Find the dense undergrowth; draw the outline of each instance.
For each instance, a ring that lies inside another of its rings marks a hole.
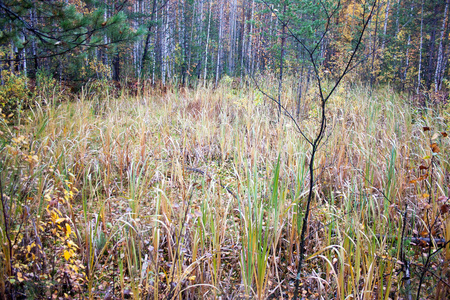
[[[3,114],[0,131],[1,208],[0,291],[6,298],[21,299],[65,298],[134,299],[287,299],[292,296],[302,216],[302,208],[308,189],[307,182],[308,146],[286,117],[278,121],[276,109],[260,92],[225,81],[219,88],[145,89],[132,96],[123,93],[113,96],[106,90],[85,90],[68,102],[62,92],[41,94],[31,109],[14,120]],[[437,105],[417,106],[406,96],[394,92],[388,87],[371,89],[358,85],[343,84],[328,105],[328,133],[316,159],[317,180],[308,230],[307,256],[301,284],[302,297],[309,299],[405,299],[409,298],[446,299],[450,293],[450,267],[449,170],[449,139],[445,112]],[[315,92],[312,86],[302,100],[298,122],[307,134],[312,134],[317,124],[318,110],[315,104]],[[294,112],[296,92],[288,83],[282,98]],[[269,80],[261,86],[277,86]]]

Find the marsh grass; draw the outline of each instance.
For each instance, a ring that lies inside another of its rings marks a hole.
[[[235,88],[231,82],[225,82],[216,89],[200,87],[195,89],[177,88],[145,90],[137,97],[110,93],[108,89],[101,93],[84,90],[72,101],[47,100],[48,106],[36,106],[18,127],[13,127],[2,117],[1,138],[1,183],[4,196],[1,221],[1,292],[19,297],[81,297],[69,290],[76,283],[87,298],[188,299],[282,298],[292,296],[304,202],[308,191],[306,170],[309,157],[307,145],[287,119],[277,122],[275,108],[257,92],[248,87]],[[305,270],[301,288],[302,296],[314,299],[397,299],[405,296],[401,252],[412,262],[411,281],[416,284],[424,273],[423,292],[427,297],[448,295],[449,245],[435,253],[426,267],[430,272],[423,272],[429,244],[414,245],[406,241],[412,237],[432,237],[449,241],[450,221],[448,217],[449,163],[448,158],[449,140],[442,133],[448,129],[438,108],[414,108],[404,96],[387,87],[375,89],[348,84],[341,86],[329,104],[327,137],[318,154],[313,203],[307,235],[309,239]],[[310,86],[302,99],[299,123],[307,135],[312,134],[317,123],[316,90]],[[297,82],[286,83],[282,101],[295,112]],[[47,221],[52,206],[60,212],[61,223]],[[63,255],[69,240],[77,249],[69,259]],[[62,240],[49,240],[47,231],[61,232]],[[263,86],[275,87],[274,79],[268,77]],[[441,151],[435,153],[429,146],[435,142]],[[43,264],[50,254],[54,258],[51,264]],[[435,242],[431,247],[434,251],[440,247]],[[70,224],[70,233],[62,225]],[[402,219],[406,209],[408,218]]]

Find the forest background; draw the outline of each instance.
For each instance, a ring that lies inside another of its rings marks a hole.
[[[62,82],[83,84],[90,80],[113,80],[117,81],[182,84],[212,81],[216,84],[224,76],[242,79],[245,74],[278,73],[283,66],[287,75],[296,74],[301,78],[311,76],[311,65],[308,55],[284,27],[288,26],[307,45],[312,46],[320,37],[322,28],[327,20],[323,18],[321,1],[203,1],[153,1],[1,1],[1,70],[34,78],[40,73]],[[364,51],[358,54],[362,59],[355,68],[359,80],[372,83],[389,83],[398,88],[411,91],[440,91],[446,88],[445,76],[448,69],[448,3],[444,1],[392,1],[378,1],[363,42]],[[367,3],[359,1],[341,1],[339,13],[334,15],[330,31],[321,42],[317,57],[323,72],[334,73],[345,61],[362,24]],[[3,83],[6,75],[2,75]]]

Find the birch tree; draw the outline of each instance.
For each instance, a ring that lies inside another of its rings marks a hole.
[[[443,65],[444,49],[444,37],[447,21],[448,8],[449,4],[449,0],[447,0],[445,6],[440,34],[439,45],[437,59],[435,74],[434,79],[435,92],[437,92],[439,89],[440,84],[442,80],[441,76],[442,72],[441,72]]]

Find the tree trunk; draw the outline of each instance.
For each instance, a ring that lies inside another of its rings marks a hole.
[[[423,14],[424,0],[422,0],[421,11],[421,15],[420,34],[419,55],[418,72],[418,79],[417,83],[416,94],[420,94],[419,93],[421,82],[421,77],[422,61],[422,57],[423,39]]]
[[[148,53],[150,39],[151,37],[154,20],[156,13],[157,0],[153,0],[152,10],[151,14],[150,21],[148,28],[148,31],[145,39],[144,48],[142,55],[141,62],[141,72],[143,75],[147,57],[147,53]]]
[[[375,21],[375,25],[373,41],[372,56],[371,69],[370,84],[372,87],[374,83],[376,78],[375,73],[374,66],[376,57],[377,41],[378,22],[379,12],[379,7],[378,7]]]
[[[192,26],[190,26],[189,43],[188,41],[189,48],[187,60],[187,66],[188,76],[192,76],[191,72],[192,66],[192,52],[195,51],[195,47],[193,47],[194,42],[194,35],[197,31],[198,33],[198,21],[197,17],[199,9],[198,4],[199,6],[198,1],[194,1],[193,12],[193,14],[191,20]],[[201,6],[200,12],[202,15],[202,8]]]
[[[411,34],[408,35],[408,36],[406,52],[405,61],[405,66],[403,74],[402,83],[403,89],[407,78],[407,73],[409,66],[409,50],[411,42]],[[413,17],[413,13],[414,7],[415,6],[411,5],[410,12],[410,16],[411,20]]]
[[[443,83],[443,79],[447,65],[449,57],[448,45],[449,41],[449,34],[445,34],[444,37],[443,62],[441,67],[440,70],[439,79],[440,77],[439,84],[439,90],[443,89],[442,88]],[[449,7],[447,18],[447,32],[449,31],[450,25],[450,21],[449,23],[450,18],[449,17],[450,13],[450,9]]]
[[[208,55],[209,43],[210,33],[211,19],[212,9],[211,11],[212,5],[212,0],[209,0],[209,13],[208,20],[207,37],[205,51],[205,57],[204,76],[204,86],[206,86],[207,74]]]
[[[382,50],[384,50],[385,46],[385,41],[386,37],[387,29],[389,14],[390,5],[390,1],[388,0],[386,4],[385,16],[384,23],[383,33],[382,44]]]
[[[217,58],[216,71],[215,86],[217,86],[221,71],[221,62],[223,47],[222,37],[223,29],[223,10],[224,0],[220,1],[219,21],[219,30],[218,45]]]
[[[296,112],[296,118],[299,119],[301,106],[302,95],[303,89],[302,91],[303,85],[303,79],[304,65],[302,64],[300,72],[300,75],[298,85],[297,103]]]
[[[31,52],[33,57],[34,63],[33,69],[29,71],[33,77],[36,77],[37,71],[39,67],[38,64],[37,51],[36,42],[34,38],[32,39],[31,40]],[[36,11],[34,7],[34,0],[33,2],[33,9],[30,10],[30,22],[32,27],[34,28],[36,25]]]
[[[282,89],[283,75],[284,55],[284,50],[286,34],[286,23],[282,22],[281,44],[280,65],[279,81],[278,90],[278,117],[280,120],[281,116],[281,101]],[[283,16],[284,16],[286,9],[286,4],[284,4],[283,12]]]
[[[434,67],[434,53],[436,37],[437,18],[436,16],[438,13],[438,6],[437,4],[435,5],[434,16],[433,21],[431,25],[432,30],[429,44],[428,55],[429,53],[428,64],[426,74],[426,80],[427,88],[430,88],[432,79],[432,75]]]
[[[408,35],[407,47],[405,61],[405,66],[402,80],[403,84],[403,86],[407,78],[407,74],[409,63],[409,51],[411,40],[411,35]]]
[[[103,49],[102,58],[102,63],[106,66],[110,66],[109,58],[108,57],[108,53],[106,49]],[[104,34],[103,37],[103,42],[106,46],[108,43],[108,38],[106,34]],[[105,22],[108,18],[107,11],[109,11],[105,8],[104,15],[103,14],[103,19]],[[112,76],[111,71],[110,71],[108,75],[110,79]],[[104,3],[105,3],[105,7],[107,7],[107,0],[105,0]]]
[[[163,38],[161,39],[162,47],[162,59],[161,76],[162,84],[165,85],[166,81],[165,82],[166,77],[166,73],[168,73],[168,54],[169,50],[168,49],[169,44],[168,46],[169,36],[168,38],[169,30],[169,7],[167,4],[166,8],[166,12],[164,20],[165,24],[164,25],[163,34],[162,32]]]
[[[187,49],[188,47],[186,39],[187,37],[186,33],[186,29],[187,17],[185,7],[185,1],[181,0],[180,0],[181,4],[181,10],[180,23],[181,29],[179,32],[180,40],[179,38],[179,43],[182,47],[181,52],[182,53],[181,70],[181,78],[182,80],[181,85],[183,86],[185,85],[187,68]]]
[[[443,65],[443,52],[444,54],[443,47],[444,35],[446,27],[448,9],[449,1],[447,0],[446,3],[444,11],[443,19],[440,34],[440,39],[438,52],[437,61],[434,79],[435,88],[435,92],[437,92],[438,91],[441,79],[440,77],[442,65]]]
[[[204,0],[200,0],[200,15],[198,20],[196,33],[197,39],[197,63],[196,67],[197,73],[197,79],[200,80],[201,76],[203,56],[201,55],[201,51],[203,44],[204,46],[203,35],[203,18],[204,12],[203,14],[204,8]]]
[[[250,25],[249,34],[248,53],[247,55],[248,59],[248,70],[253,76],[253,54],[254,50],[252,53],[253,39],[253,30],[254,6],[254,0],[252,0],[250,18]]]
[[[235,67],[235,59],[236,37],[236,16],[237,4],[237,0],[232,0],[230,11],[230,22],[229,26],[230,30],[229,37],[230,51],[229,49],[228,65],[229,73],[230,75],[234,75]]]
[[[241,71],[240,78],[241,76],[241,81],[242,83],[243,75],[245,70],[244,59],[246,48],[245,49],[246,29],[246,13],[245,15],[246,9],[246,0],[243,0],[242,11],[242,16],[241,35],[241,42],[240,57]]]
[[[155,83],[156,63],[158,54],[158,50],[161,48],[159,47],[157,50],[156,46],[158,42],[158,37],[160,40],[160,26],[158,26],[158,11],[156,11],[155,14],[156,28],[155,33],[156,31],[156,34],[154,38],[154,44],[155,46],[153,50],[153,58],[152,77],[152,85],[156,84]],[[145,66],[143,65],[145,64],[141,63],[142,66]]]
[[[120,81],[120,58],[119,53],[118,53],[114,55],[113,62],[113,80],[118,81]]]

